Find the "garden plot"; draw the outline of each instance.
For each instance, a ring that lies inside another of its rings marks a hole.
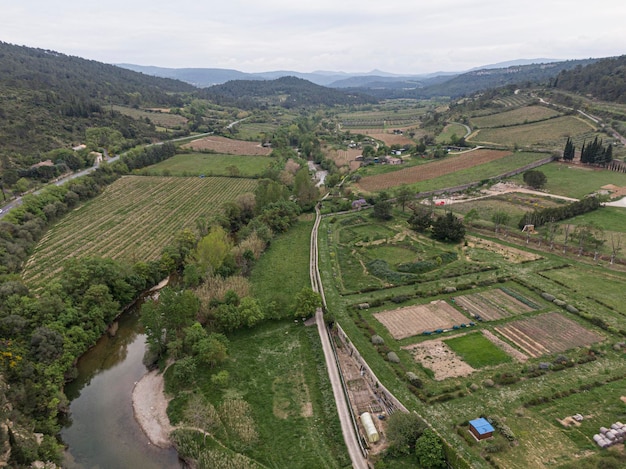
[[[509,262],[514,263],[522,263],[542,259],[542,256],[537,254],[512,247],[503,245],[498,243],[471,236],[466,237],[468,247],[482,249],[501,255]],[[469,253],[471,258],[471,252],[467,252]]]
[[[574,321],[565,317],[559,313],[553,312],[539,315],[531,318],[514,321],[494,328],[499,333],[519,347],[531,357],[536,358],[546,354],[562,352],[572,348],[590,345],[601,341],[603,337],[583,327]]]
[[[440,381],[449,378],[467,376],[476,370],[464,361],[446,344],[442,340],[438,339],[423,342],[419,344],[414,344],[403,348],[409,351],[415,360],[419,362],[425,367],[433,371],[435,380]]]
[[[374,317],[385,326],[392,336],[397,340],[423,333],[425,331],[435,331],[439,329],[449,329],[456,325],[468,323],[465,316],[443,300],[437,300],[428,304],[414,305],[397,309],[375,313]]]
[[[507,291],[499,289],[491,289],[483,292],[455,297],[455,303],[472,316],[487,321],[505,318],[527,312],[532,311],[537,308],[530,306],[530,302],[525,303],[519,299],[514,297]]]

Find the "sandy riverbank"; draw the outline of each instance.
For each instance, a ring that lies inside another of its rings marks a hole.
[[[171,426],[166,412],[169,401],[165,396],[164,391],[164,380],[163,375],[154,370],[147,373],[136,383],[133,389],[132,396],[133,409],[135,418],[152,444],[161,448],[167,448],[171,446],[169,434],[175,428]]]

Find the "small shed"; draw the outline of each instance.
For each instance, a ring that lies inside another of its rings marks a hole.
[[[494,429],[492,425],[484,418],[478,418],[469,422],[469,429],[472,434],[479,440],[489,438],[493,436]]]

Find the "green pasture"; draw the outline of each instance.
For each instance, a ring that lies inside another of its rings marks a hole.
[[[294,295],[305,287],[310,287],[309,266],[310,239],[313,222],[309,217],[302,219],[287,232],[278,236],[255,265],[250,279],[252,283],[254,296],[259,299],[263,306],[276,311],[279,316],[288,312],[293,311]]]
[[[123,114],[135,119],[149,120],[157,126],[162,127],[165,129],[170,129],[180,127],[187,123],[187,119],[183,116],[167,112],[149,111],[125,106],[113,105],[112,109]]]
[[[544,191],[551,193],[579,199],[587,195],[600,190],[603,185],[612,184],[621,187],[626,187],[626,174],[620,173],[598,168],[592,168],[585,166],[568,164],[565,162],[554,162],[542,166],[538,169],[546,175],[547,181]],[[513,179],[517,182],[522,182],[522,176],[520,175]]]
[[[448,339],[444,341],[447,345],[467,363],[474,368],[481,368],[489,366],[494,366],[511,361],[511,357],[505,352],[479,333],[469,333],[465,335]]]
[[[233,432],[227,433],[212,430],[211,436],[227,455],[232,452],[241,454],[265,467],[284,467],[308,469],[312,467],[343,468],[350,463],[341,435],[341,430],[316,327],[306,327],[301,321],[266,322],[252,330],[241,330],[229,336],[229,360],[217,369],[201,369],[195,376],[195,388],[217,409],[225,399],[236,399],[244,401],[250,406],[252,422],[247,425],[259,435],[257,441],[250,443],[239,440]],[[166,390],[175,396],[167,412],[173,424],[179,424],[190,395],[186,387],[175,380],[172,373],[166,373]],[[224,387],[211,382],[211,376],[222,369],[229,373],[229,381]]]
[[[626,207],[616,207],[606,206],[594,211],[569,219],[564,222],[576,225],[592,225],[599,228],[605,232],[605,246],[610,250],[610,233],[606,232],[626,233]]]
[[[454,136],[458,139],[464,137],[468,130],[462,125],[457,123],[450,123],[444,127],[443,131],[436,137],[436,143],[446,143],[451,142],[452,137]]]
[[[180,176],[227,176],[258,177],[269,167],[272,161],[271,157],[265,156],[229,155],[223,154],[201,153],[182,153],[140,171],[142,174],[155,175]]]
[[[576,116],[564,116],[539,122],[500,128],[491,128],[481,129],[466,140],[477,143],[500,145],[511,147],[517,146],[524,147],[535,147],[555,149],[562,149],[568,137],[584,136],[588,140],[592,140],[596,134],[597,129],[588,121]]]
[[[533,105],[510,110],[480,117],[473,117],[470,119],[472,127],[482,129],[498,127],[511,126],[525,124],[547,120],[562,115],[559,112],[543,106]]]

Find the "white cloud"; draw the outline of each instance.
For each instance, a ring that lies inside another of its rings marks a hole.
[[[366,71],[376,68],[397,73],[421,73],[442,70],[459,70],[512,59],[545,57],[563,59],[620,55],[626,52],[621,19],[626,18],[626,2],[615,0],[598,0],[576,5],[564,0],[528,0],[524,2],[505,0],[439,0],[435,2],[358,0],[302,2],[291,0],[232,0],[225,2],[122,0],[97,1],[93,0],[33,0],[1,6],[0,40],[53,50],[110,63],[124,62],[173,67],[220,67],[251,71],[286,69],[301,71],[325,70]]]

